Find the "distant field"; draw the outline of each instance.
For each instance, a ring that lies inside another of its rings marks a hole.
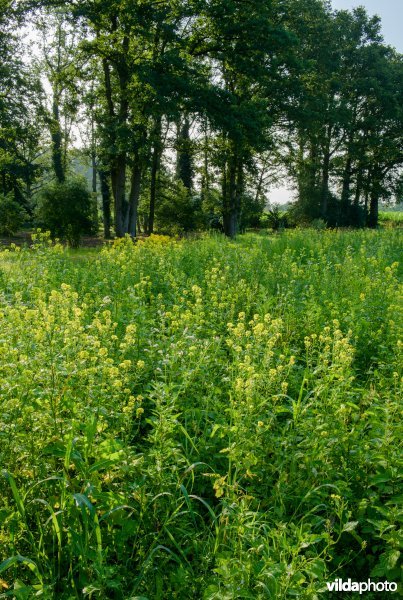
[[[246,234],[231,242],[221,236],[179,241],[156,235],[135,245],[127,239],[101,250],[68,251],[42,238],[33,248],[0,251],[0,460],[3,470],[0,505],[0,587],[9,597],[66,600],[77,598],[108,599],[304,599],[327,598],[326,583],[337,578],[399,582],[399,527],[401,415],[401,241],[398,230],[345,232],[302,230],[273,235]],[[365,598],[376,600],[380,595],[368,593]]]
[[[403,225],[403,211],[380,211],[379,216],[379,221],[381,225],[395,226],[399,227]]]

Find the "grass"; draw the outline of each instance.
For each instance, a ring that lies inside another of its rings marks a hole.
[[[33,249],[13,249],[0,252],[0,383],[2,409],[0,415],[0,461],[4,468],[0,506],[0,584],[4,597],[68,600],[75,598],[159,599],[314,598],[327,597],[326,582],[341,578],[399,581],[401,481],[399,471],[401,428],[401,280],[399,231],[322,232],[304,230],[272,236],[244,235],[234,242],[218,237],[179,241],[156,235],[135,245],[125,239],[100,251],[68,251],[40,236]]]
[[[386,227],[401,227],[403,223],[403,212],[399,211],[380,211],[379,216],[379,222],[381,226]]]

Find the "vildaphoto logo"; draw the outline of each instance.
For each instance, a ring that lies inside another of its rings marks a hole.
[[[337,579],[334,581],[326,584],[329,592],[357,592],[360,594],[373,591],[380,592],[397,592],[397,583],[385,581],[381,582],[374,582],[369,579],[366,581],[361,582],[353,581],[349,578],[346,582],[341,579]]]

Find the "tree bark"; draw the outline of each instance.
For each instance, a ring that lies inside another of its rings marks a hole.
[[[136,229],[138,220],[138,206],[140,194],[141,186],[142,171],[138,160],[136,160],[132,167],[131,184],[129,200],[128,223],[128,232],[131,237],[134,238],[136,237],[137,233]]]
[[[222,183],[221,181],[222,189],[222,209],[223,227],[223,231],[226,235],[230,227],[229,223],[230,215],[230,207],[228,195],[228,166],[226,160],[223,165],[222,176]]]
[[[109,240],[111,236],[111,198],[109,185],[108,178],[108,173],[105,169],[101,168],[99,170],[100,183],[102,199],[103,222],[104,228],[104,237]]]
[[[230,159],[228,167],[228,188],[227,195],[228,193],[227,210],[228,216],[226,221],[224,224],[224,232],[228,237],[232,238],[236,236],[238,230],[237,199],[237,187],[236,183],[237,169],[237,163],[236,156],[234,153]]]
[[[178,133],[177,146],[177,166],[176,170],[178,179],[180,179],[189,192],[192,190],[193,184],[193,171],[191,147],[190,136],[190,126],[188,117],[185,116],[183,124]]]
[[[124,131],[127,124],[128,112],[129,108],[127,95],[128,75],[126,60],[129,39],[125,36],[122,43],[122,51],[121,60],[115,65],[115,69],[118,76],[119,84],[119,110],[116,112],[113,97],[109,63],[105,58],[103,61],[105,91],[109,115],[111,120],[111,126],[110,141],[112,145],[124,147],[124,141],[118,139],[120,134],[124,135]],[[127,162],[127,152],[125,149],[119,151],[111,161],[111,174],[112,190],[114,198],[115,228],[116,237],[123,237],[127,231],[126,227],[128,206],[125,195]]]
[[[351,216],[351,221],[352,225],[359,228],[362,224],[360,209],[360,201],[362,189],[362,180],[363,172],[362,167],[359,163],[357,170],[356,188],[355,189],[354,199]]]
[[[114,167],[115,191],[115,232],[117,237],[123,237],[127,231],[125,228],[125,223],[127,207],[127,204],[125,196],[126,174],[126,152],[117,156]]]
[[[373,228],[377,228],[378,224],[379,209],[380,187],[380,179],[379,174],[375,168],[372,174],[370,190],[369,204],[368,227]]]
[[[344,171],[342,189],[340,209],[340,225],[350,225],[350,192],[352,173],[352,159],[349,152],[347,158],[346,163]]]
[[[60,122],[60,116],[59,105],[56,92],[54,92],[54,95],[52,107],[52,118],[50,121],[50,128],[52,143],[52,160],[56,178],[59,183],[63,183],[65,180],[65,171],[63,161],[62,132]]]
[[[150,198],[148,224],[148,233],[152,234],[154,230],[155,206],[157,191],[157,181],[161,155],[161,123],[162,121],[161,116],[158,116],[155,121],[153,136],[154,138],[153,145],[151,170]]]
[[[328,210],[329,188],[329,178],[330,162],[331,154],[330,150],[331,136],[331,125],[327,129],[327,133],[323,157],[322,172],[322,194],[321,192],[322,199],[321,214],[323,219],[326,221],[328,216]]]

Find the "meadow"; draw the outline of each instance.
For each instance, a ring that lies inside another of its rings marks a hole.
[[[0,598],[161,600],[308,599],[338,597],[327,592],[326,583],[336,578],[401,582],[401,410],[401,282],[399,230],[381,231],[294,231],[271,235],[245,234],[233,242],[216,235],[182,241],[156,235],[134,244],[127,238],[95,251],[69,251],[40,233],[31,248],[14,247],[0,251],[0,462],[2,466],[0,508]]]
[[[403,211],[379,211],[379,222],[381,227],[403,227]]]

